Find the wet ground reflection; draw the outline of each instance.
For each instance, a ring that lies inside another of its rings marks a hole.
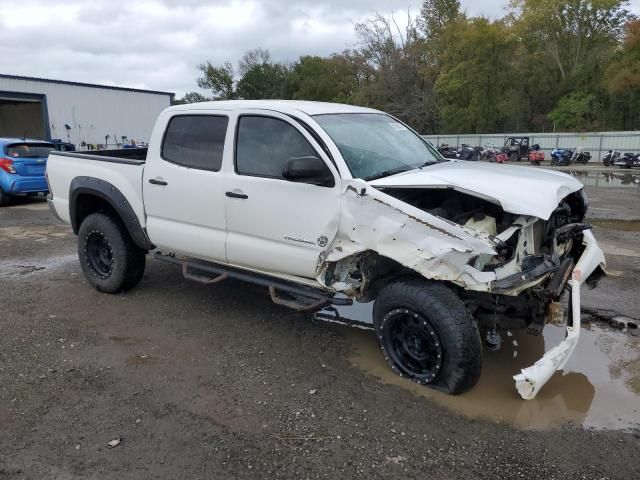
[[[600,172],[588,171],[570,171],[569,173],[587,186],[608,187],[623,187],[634,188],[640,192],[640,172],[636,171],[631,171],[619,170],[617,171]]]
[[[497,353],[485,349],[482,376],[477,386],[468,393],[458,396],[450,396],[416,384],[398,376],[391,371],[381,354],[372,331],[349,328],[344,331],[353,346],[351,361],[353,365],[372,375],[385,384],[393,384],[435,401],[465,415],[509,423],[524,428],[544,428],[573,423],[596,429],[640,429],[640,338],[602,326],[594,324],[582,329],[579,345],[563,372],[557,372],[534,400],[524,401],[517,395],[512,378],[520,369],[531,365],[548,350],[559,343],[565,334],[561,327],[547,326],[543,336],[536,337],[520,332],[504,337],[503,347]],[[370,305],[358,305],[342,311],[342,315],[355,319],[365,320],[370,311]]]

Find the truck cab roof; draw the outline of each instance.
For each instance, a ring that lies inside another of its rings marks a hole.
[[[383,113],[381,111],[369,108],[342,104],[311,101],[291,100],[222,100],[180,105],[177,105],[169,108],[170,111],[203,110],[227,110],[232,111],[242,109],[259,109],[275,111],[283,113],[290,113],[301,112],[311,116],[315,115],[349,113]]]

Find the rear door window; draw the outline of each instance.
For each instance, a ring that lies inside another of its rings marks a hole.
[[[167,128],[163,142],[161,154],[163,159],[172,163],[191,168],[214,171],[219,171],[221,167],[228,122],[228,117],[213,115],[180,115],[172,117]]]
[[[283,169],[287,161],[293,157],[318,156],[314,149],[302,134],[290,124],[282,120],[270,117],[245,115],[240,117],[237,131],[236,150],[236,170],[238,174],[275,178],[282,178]]]
[[[46,143],[19,143],[6,146],[6,153],[7,157],[16,158],[46,158],[51,151],[55,150],[54,146]]]

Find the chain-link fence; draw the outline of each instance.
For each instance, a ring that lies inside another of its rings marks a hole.
[[[459,135],[425,135],[424,137],[436,147],[444,143],[456,148],[464,144],[475,146],[493,145],[500,148],[507,137],[529,137],[529,145],[539,144],[541,149],[545,151],[546,158],[550,158],[550,152],[555,148],[565,148],[573,150],[577,147],[581,147],[586,151],[591,152],[592,161],[599,161],[608,150],[640,153],[640,132],[636,131],[628,132],[573,133],[522,133]]]

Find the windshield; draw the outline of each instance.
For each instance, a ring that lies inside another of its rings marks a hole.
[[[372,180],[435,163],[445,161],[424,139],[387,114],[325,114],[313,116],[318,124],[323,128],[336,144],[354,178]]]
[[[53,145],[49,144],[19,143],[21,144],[11,144],[6,147],[6,153],[7,157],[18,158],[46,158],[51,151],[55,149]]]

